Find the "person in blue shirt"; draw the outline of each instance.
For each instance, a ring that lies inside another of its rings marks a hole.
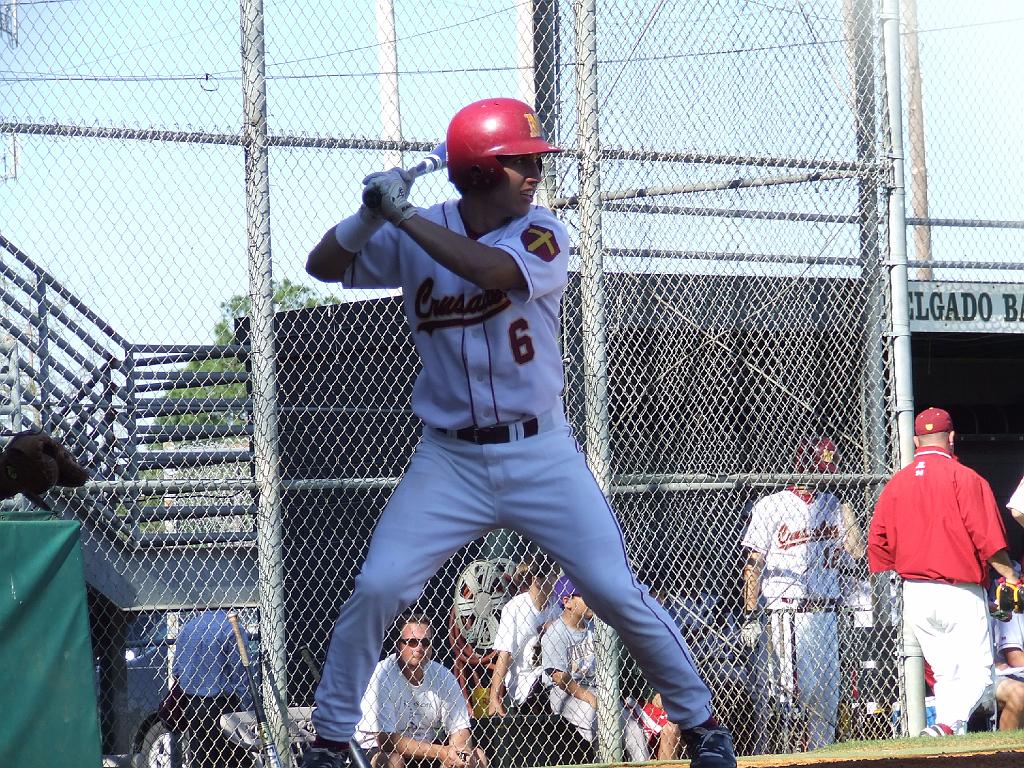
[[[172,675],[181,692],[183,733],[178,734],[182,739],[187,765],[191,768],[233,768],[252,764],[244,749],[227,738],[219,723],[222,714],[247,709],[251,704],[244,669],[234,635],[225,610],[209,610],[191,617],[180,629],[175,643]]]

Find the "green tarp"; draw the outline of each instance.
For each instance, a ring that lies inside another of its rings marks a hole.
[[[92,655],[78,522],[50,518],[43,513],[0,513],[0,766],[11,768],[96,768],[102,765]]]

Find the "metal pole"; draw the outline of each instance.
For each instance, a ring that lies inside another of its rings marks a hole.
[[[887,277],[880,256],[880,239],[881,217],[878,200],[879,182],[877,148],[878,139],[875,60],[877,33],[873,23],[875,7],[871,0],[845,0],[843,7],[850,69],[853,74],[854,124],[858,167],[865,169],[859,172],[857,212],[859,241],[859,258],[862,265],[867,307],[865,314],[865,363],[862,381],[861,407],[866,450],[862,470],[869,476],[883,476],[889,467],[890,441],[887,425],[888,414],[885,328],[888,324]],[[883,658],[891,670],[895,668],[899,645],[890,635],[888,577],[884,574],[870,576],[873,623],[877,629],[873,632],[872,659]],[[861,494],[866,507],[870,508],[875,496],[873,485],[863,487]]]
[[[382,138],[387,141],[401,142],[402,134],[398,75],[397,46],[393,0],[376,0],[376,16],[378,49],[380,104],[382,127]],[[401,167],[403,163],[403,153],[399,148],[385,152],[385,168]]]
[[[909,321],[904,164],[899,28],[899,0],[884,0],[882,16],[892,168],[892,179],[888,203],[892,344],[897,423],[901,467],[910,463],[914,454],[913,433],[914,412],[911,345]]]
[[[36,274],[32,294],[36,307],[35,323],[37,332],[36,351],[38,358],[36,366],[39,386],[40,410],[39,419],[41,427],[52,434],[58,425],[54,421],[51,411],[51,400],[55,394],[50,375],[50,360],[48,320],[50,309],[50,300],[47,294],[47,288],[42,275]]]
[[[260,643],[268,674],[263,681],[263,699],[273,702],[276,690],[286,691],[285,615],[283,553],[283,532],[279,468],[270,215],[270,193],[263,1],[259,0],[242,0],[241,21],[245,167],[250,311],[250,356],[254,430],[253,439],[255,481],[258,489],[257,518],[257,554],[259,581]],[[291,761],[287,727],[277,707],[267,707],[271,734],[283,759]]]
[[[865,312],[867,353],[864,375],[862,408],[867,449],[866,468],[871,474],[879,474],[886,469],[887,443],[883,320],[885,316],[887,287],[879,253],[880,216],[878,202],[878,181],[876,147],[877,138],[874,53],[873,6],[869,0],[845,0],[844,5],[844,19],[848,42],[848,54],[853,75],[854,127],[858,166],[866,169],[858,172],[858,191],[857,210],[860,259],[869,309]]]
[[[911,205],[914,218],[928,218],[928,189],[923,110],[922,81],[919,56],[917,0],[904,0],[903,9],[905,32],[903,37],[907,63],[908,129],[911,182]],[[915,260],[927,262],[931,260],[931,238],[930,227],[925,223],[914,228]],[[929,266],[918,270],[918,279],[929,280],[933,277]]]
[[[882,0],[882,29],[890,148],[892,163],[892,177],[888,200],[888,214],[892,337],[891,348],[895,396],[896,422],[901,467],[907,466],[913,458],[913,393],[911,339],[909,326],[905,199],[904,154],[902,127],[902,113],[899,13],[899,0]],[[923,666],[905,651],[904,673],[907,719],[910,733],[917,734],[924,726],[924,693]],[[904,627],[904,648],[916,646],[914,639],[905,637],[910,628]]]
[[[536,46],[533,30],[536,0],[532,0],[528,2],[517,3],[515,7],[514,35],[516,47],[516,56],[517,66],[515,74],[516,90],[519,99],[535,107],[536,96],[534,71],[536,66],[535,56]]]
[[[576,29],[576,81],[578,97],[578,141],[580,154],[579,179],[580,258],[582,339],[587,461],[602,491],[608,497],[611,485],[611,453],[609,423],[608,386],[601,216],[600,144],[598,114],[598,96],[596,0],[582,0],[574,4]],[[598,661],[598,758],[600,762],[620,762],[622,758],[620,725],[619,660],[619,640],[610,627],[598,620],[595,633]]]
[[[515,28],[517,44],[518,80],[517,90],[520,98],[534,107],[538,115],[543,136],[556,144],[558,119],[559,81],[558,57],[559,53],[559,19],[557,3],[553,0],[533,0],[516,6],[516,21]],[[557,154],[545,156],[542,183],[538,191],[538,202],[548,208],[557,197]]]
[[[124,367],[125,379],[123,395],[125,427],[127,436],[124,449],[127,460],[124,475],[120,480],[137,481],[139,477],[138,462],[138,404],[136,386],[136,355],[134,349],[130,346],[125,349]],[[130,528],[133,543],[139,541],[138,514],[140,495],[136,493],[131,495],[129,504]]]
[[[533,0],[531,38],[533,42],[533,103],[540,121],[544,138],[557,144],[560,94],[559,66],[560,32],[558,5],[555,0]],[[541,203],[546,205],[548,200],[558,199],[558,155],[546,155],[544,166]]]

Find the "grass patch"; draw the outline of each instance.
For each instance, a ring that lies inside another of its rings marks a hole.
[[[851,741],[838,743],[827,748],[815,751],[814,755],[824,757],[830,756],[843,757],[853,754],[862,755],[866,753],[876,754],[880,757],[899,755],[931,755],[983,751],[998,751],[1024,749],[1024,731],[999,731],[991,732],[972,733],[961,736],[900,738],[868,741]]]

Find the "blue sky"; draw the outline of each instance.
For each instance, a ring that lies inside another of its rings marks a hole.
[[[146,342],[208,341],[221,301],[247,290],[243,161],[239,147],[22,135],[17,179],[0,182],[0,231],[42,263],[131,340]],[[851,158],[853,143],[839,2],[619,0],[598,4],[602,142],[607,146],[721,153]],[[0,120],[236,134],[241,123],[238,7],[231,2],[23,2],[19,3],[20,43],[16,49],[0,41]],[[1019,82],[1024,11],[1018,2],[934,0],[920,5],[932,215],[1024,219],[1017,183],[1024,132]],[[265,0],[271,133],[280,135],[377,136],[380,131],[376,28],[372,0],[294,3]],[[515,2],[407,2],[396,0],[396,16],[403,130],[407,140],[439,140],[450,115],[462,104],[487,95],[516,95]],[[277,149],[271,155],[274,276],[302,280],[305,254],[329,225],[355,208],[361,176],[383,163],[382,154],[345,150]],[[856,238],[851,227],[742,221],[731,219],[606,214],[607,246],[847,256]],[[677,204],[819,212],[850,210],[852,186],[847,181],[671,198]],[[605,189],[677,184],[761,173],[755,169],[611,162],[603,169]],[[971,229],[934,231],[936,256],[1004,260],[1021,251],[1019,233]],[[575,124],[570,7],[563,2],[563,103],[559,139],[572,144]],[[413,197],[425,204],[453,193],[439,173],[418,183]],[[575,191],[572,163],[560,164],[567,192]]]

